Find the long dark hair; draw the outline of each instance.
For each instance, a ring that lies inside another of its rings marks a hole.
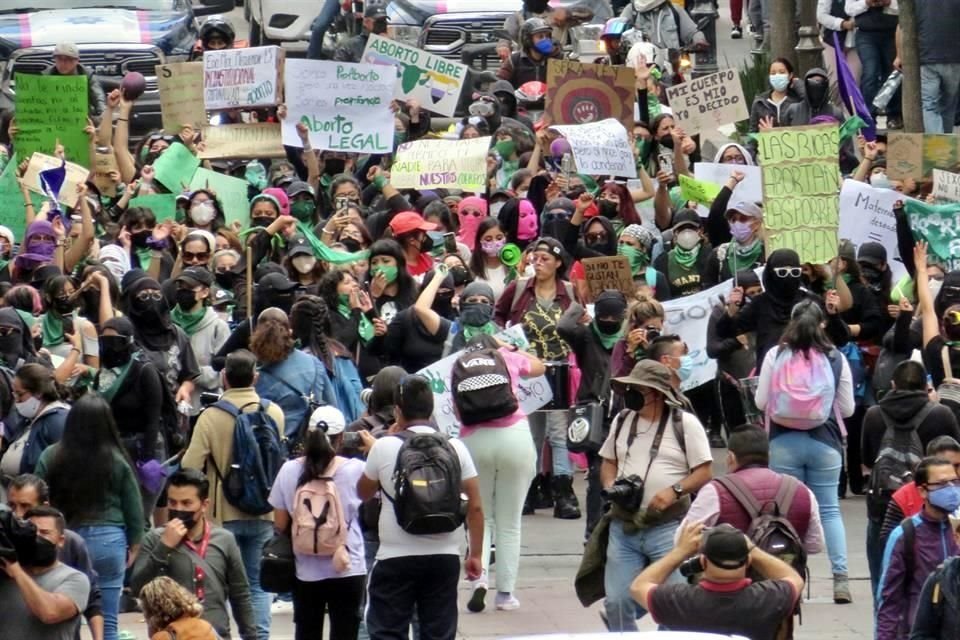
[[[339,303],[337,287],[348,277],[352,278],[352,274],[346,271],[336,269],[328,272],[322,276],[317,285],[317,294],[327,305],[331,309],[335,309]]]
[[[797,303],[792,309],[790,319],[782,335],[779,343],[781,347],[801,352],[808,356],[811,350],[816,350],[828,355],[834,347],[821,325],[826,321],[825,313],[816,301],[807,299]]]
[[[110,406],[102,396],[88,392],[76,401],[67,415],[63,435],[50,464],[46,478],[49,484],[52,504],[64,512],[68,522],[83,516],[96,515],[104,510],[107,496],[120,488],[112,486],[114,454],[119,454],[133,468],[120,439]]]
[[[370,248],[369,261],[371,265],[371,270],[368,274],[368,279],[372,280],[372,262],[374,258],[381,255],[393,257],[397,264],[398,274],[396,282],[398,289],[397,299],[401,304],[401,309],[410,306],[415,302],[418,295],[418,288],[416,282],[408,272],[406,258],[401,245],[394,239],[385,238],[376,241]],[[369,291],[369,281],[367,287]]]
[[[488,217],[481,222],[476,231],[474,245],[474,249],[471,255],[469,267],[475,276],[486,279],[485,266],[485,255],[482,250],[481,243],[481,238],[490,230],[494,228],[501,228],[501,232],[503,230],[497,217]],[[508,235],[504,232],[505,239]]]
[[[298,487],[325,475],[330,464],[336,455],[336,451],[330,439],[322,429],[316,428],[307,430],[304,440],[304,463],[303,470],[297,482]]]
[[[328,337],[331,332],[331,325],[329,315],[329,308],[322,297],[311,295],[303,295],[293,306],[290,313],[290,320],[294,337],[299,340],[302,348],[309,351],[316,357],[323,361],[329,373],[334,373],[334,354],[332,340]]]

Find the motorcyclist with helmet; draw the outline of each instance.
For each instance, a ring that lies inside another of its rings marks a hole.
[[[201,27],[200,32],[200,48],[194,50],[192,58],[202,58],[203,52],[220,50],[232,48],[236,38],[234,28],[228,19],[221,15],[213,15],[206,20]]]
[[[551,7],[548,0],[523,0],[523,6],[521,10],[509,15],[505,20],[503,29],[508,34],[510,39],[501,39],[497,46],[497,51],[501,60],[505,62],[513,51],[514,44],[521,41],[523,23],[532,18],[542,18],[551,28],[553,40],[559,49],[568,43],[568,33],[571,28],[588,22],[594,18],[594,9],[590,8],[586,2],[570,7]]]
[[[632,28],[629,23],[623,18],[612,18],[606,21],[600,37],[606,55],[596,61],[597,63],[611,65],[624,65],[626,57],[629,46],[624,46],[624,34]]]
[[[549,58],[560,59],[562,55],[561,50],[553,40],[552,35],[552,28],[543,18],[535,17],[529,19],[524,22],[520,32],[521,50],[513,53],[504,61],[497,73],[498,77],[511,83],[515,88],[531,81],[546,82],[547,62]]]

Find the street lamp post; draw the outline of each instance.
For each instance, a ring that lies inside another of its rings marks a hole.
[[[800,26],[798,30],[798,40],[795,48],[799,67],[799,76],[803,77],[811,68],[823,67],[823,47],[821,43],[817,26],[816,9],[816,0],[799,0]]]
[[[694,78],[715,73],[719,70],[717,59],[716,25],[719,15],[714,0],[695,0],[690,15],[708,42],[708,50],[696,53],[696,64],[693,74]]]

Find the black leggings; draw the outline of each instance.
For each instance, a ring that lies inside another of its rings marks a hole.
[[[295,581],[293,593],[295,636],[296,640],[315,640],[323,637],[324,615],[329,612],[330,622],[330,640],[356,640],[361,619],[360,608],[364,592],[365,575],[340,578],[333,578],[312,582]]]

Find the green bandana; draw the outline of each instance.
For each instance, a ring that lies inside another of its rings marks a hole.
[[[847,273],[842,273],[841,276],[844,282],[849,285],[852,280],[851,274]]]
[[[494,148],[503,160],[506,161],[516,152],[516,143],[511,139],[506,140],[501,140],[494,145]]]
[[[672,261],[673,260],[682,267],[688,270],[693,268],[696,262],[700,249],[700,245],[698,245],[691,250],[686,250],[678,246],[674,246],[670,253]]]
[[[181,328],[188,336],[194,335],[197,331],[201,322],[206,314],[206,306],[201,306],[197,311],[191,312],[184,312],[177,304],[171,311],[171,318],[175,324]]]
[[[616,344],[622,337],[623,331],[619,331],[615,334],[606,334],[600,331],[598,327],[595,318],[591,323],[591,327],[595,335],[606,350],[612,350]]]
[[[310,201],[304,200],[302,201],[297,201],[291,204],[291,214],[300,221],[308,223],[312,220],[313,214],[315,209],[314,204]]]
[[[493,335],[497,333],[499,329],[494,322],[490,321],[483,325],[478,327],[466,324],[462,326],[462,333],[465,341],[468,341],[475,336],[480,335]]]
[[[145,271],[149,269],[151,262],[153,249],[146,247],[141,248],[134,248],[135,253],[139,263],[140,268]]]
[[[732,241],[728,244],[727,253],[727,261],[731,276],[735,276],[738,269],[743,269],[752,268],[759,259],[763,251],[763,245],[759,239],[755,239],[753,243],[745,249],[741,249],[737,243]]]
[[[305,237],[313,250],[314,254],[318,259],[334,265],[338,265],[351,263],[361,260],[366,260],[369,256],[369,251],[362,251],[354,253],[346,252],[333,249],[326,245],[315,235],[311,226],[301,221],[297,221],[297,228],[299,232]]]
[[[38,319],[31,313],[23,310],[15,309],[16,312],[20,317],[28,329],[32,330],[33,327]]]
[[[371,272],[374,277],[382,272],[388,285],[393,283],[397,280],[398,274],[398,268],[394,266],[379,265],[371,269]]]
[[[103,389],[99,388],[100,378],[99,373],[95,379],[100,394],[109,402],[111,401],[127,377],[134,358],[132,357],[127,363],[118,369],[113,369],[107,370],[116,375],[106,388]]]
[[[368,343],[374,336],[374,328],[372,323],[365,314],[360,313],[360,318],[358,328],[359,335],[364,344]],[[348,319],[352,317],[353,310],[349,305],[349,294],[338,294],[338,301],[337,310],[339,314]]]
[[[649,263],[649,257],[646,252],[631,245],[623,244],[618,244],[618,255],[627,257],[629,262],[632,275],[637,276],[642,269]]]
[[[63,343],[65,339],[62,318],[58,315],[49,312],[42,315],[42,338],[44,347],[54,347]]]

